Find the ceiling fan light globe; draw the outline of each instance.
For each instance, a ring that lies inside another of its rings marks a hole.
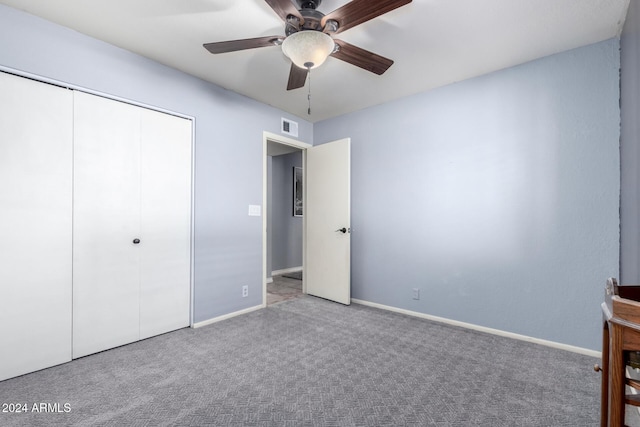
[[[297,66],[304,69],[311,69],[319,67],[333,51],[335,44],[332,38],[328,35],[322,32],[313,30],[304,30],[292,34],[287,37],[282,44],[283,53]]]

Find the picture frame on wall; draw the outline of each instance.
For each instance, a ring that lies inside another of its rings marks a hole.
[[[300,167],[293,167],[293,217],[303,217],[303,169]]]

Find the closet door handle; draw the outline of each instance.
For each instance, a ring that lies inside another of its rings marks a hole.
[[[139,244],[140,243],[140,239],[137,238],[133,240],[134,245],[135,244]]]

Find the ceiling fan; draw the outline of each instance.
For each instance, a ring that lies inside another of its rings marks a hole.
[[[323,0],[295,0],[299,8],[295,7],[291,0],[264,0],[285,22],[285,36],[271,36],[210,43],[203,45],[210,53],[217,54],[262,47],[282,45],[282,50],[292,61],[287,90],[297,89],[304,86],[310,69],[319,67],[329,55],[376,74],[381,75],[393,64],[392,60],[337,39],[332,36],[412,2],[412,0],[353,0],[326,15],[317,10]]]

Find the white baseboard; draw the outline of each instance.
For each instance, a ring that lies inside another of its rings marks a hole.
[[[303,267],[301,266],[297,267],[295,267],[272,271],[272,276],[285,274],[289,273],[298,272],[303,270]]]
[[[417,312],[376,303],[352,298],[351,302],[358,304],[395,312],[407,315],[456,326],[491,334],[519,340],[538,344],[554,348],[590,356],[600,358],[602,352],[536,338],[496,329],[481,326]]]
[[[207,320],[199,322],[193,324],[192,328],[199,328],[205,326],[225,320],[234,317],[245,314],[264,308],[264,304],[259,305],[255,306],[224,315],[220,316]]]

